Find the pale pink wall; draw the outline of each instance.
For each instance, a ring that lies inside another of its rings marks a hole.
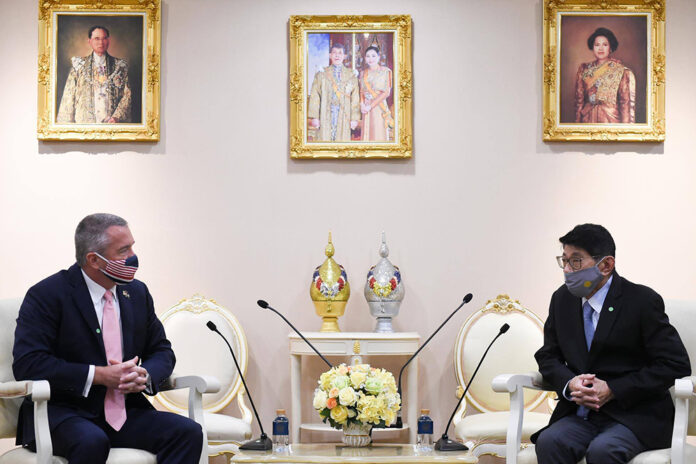
[[[421,354],[420,406],[431,408],[439,432],[456,401],[451,347],[459,325],[488,299],[505,291],[544,318],[550,294],[563,281],[552,257],[558,253],[557,238],[578,222],[602,222],[613,232],[618,244],[617,269],[632,280],[648,284],[668,298],[696,298],[696,249],[692,244],[696,235],[693,133],[696,65],[691,44],[696,43],[696,4],[689,0],[669,1],[667,35],[667,141],[663,144],[545,144],[541,142],[541,0],[500,0],[434,1],[400,0],[337,2],[314,1],[166,1],[163,8],[162,93],[163,132],[159,144],[38,143],[36,139],[37,3],[20,0],[0,1],[0,183],[0,298],[22,295],[31,284],[73,262],[72,234],[79,219],[93,211],[111,211],[130,220],[142,266],[138,276],[147,282],[160,312],[197,291],[232,310],[246,329],[250,351],[249,379],[267,427],[276,408],[290,408],[287,329],[279,319],[255,307],[256,299],[267,299],[306,331],[319,327],[307,291],[313,268],[321,262],[328,229],[333,231],[337,260],[345,266],[354,291],[340,326],[347,331],[371,330],[373,323],[362,295],[363,278],[377,258],[380,231],[386,230],[393,262],[402,268],[407,293],[395,328],[428,335],[469,290],[476,298],[441,332],[432,347]],[[296,162],[288,159],[287,18],[293,14],[387,13],[410,13],[413,17],[415,159],[408,161],[335,162]],[[306,395],[322,366],[311,363]]]

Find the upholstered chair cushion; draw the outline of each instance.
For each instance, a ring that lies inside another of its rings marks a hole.
[[[106,464],[157,464],[156,456],[146,451],[134,449],[116,448],[118,449],[112,449]],[[37,460],[37,455],[22,448],[18,448],[0,456],[0,464],[36,464]],[[66,459],[59,457],[53,457],[53,464],[69,464]]]
[[[670,449],[663,449],[661,450],[653,450],[642,453],[629,462],[629,464],[670,464]],[[518,454],[518,464],[537,464],[536,455],[534,445],[530,445]],[[687,444],[685,462],[690,463],[696,462],[696,447]],[[584,458],[579,464],[585,464]]]
[[[509,412],[492,412],[494,413],[475,414],[467,415],[456,425],[455,430],[456,436],[461,437],[474,438],[478,441],[497,442],[504,442],[506,438],[507,427],[509,422]],[[522,435],[522,441],[529,441],[530,435],[549,424],[550,414],[534,412],[527,412],[524,416]]]
[[[212,442],[225,442],[230,441],[239,443],[247,440],[251,438],[251,425],[238,418],[221,414],[214,414],[204,413],[204,419],[208,436],[208,440]]]

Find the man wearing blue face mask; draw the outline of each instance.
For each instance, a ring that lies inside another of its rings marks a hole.
[[[609,232],[599,224],[581,224],[559,239],[564,253],[556,258],[565,275],[565,284],[553,293],[544,332],[544,345],[535,355],[544,380],[553,386],[560,398],[548,426],[532,436],[539,464],[576,464],[584,457],[588,464],[626,463],[642,451],[670,447],[674,413],[673,404],[668,390],[676,378],[690,375],[690,362],[682,341],[666,315],[662,298],[650,288],[635,284],[618,275],[615,269],[615,243]]]
[[[47,406],[54,455],[66,457],[70,464],[105,464],[111,447],[143,449],[155,454],[159,464],[197,464],[203,447],[201,426],[186,417],[155,410],[142,393],[155,394],[172,372],[176,359],[155,312],[152,298],[144,283],[134,279],[139,262],[133,250],[134,240],[126,221],[112,214],[94,214],[86,217],[78,224],[75,234],[76,264],[47,278],[30,288],[20,308],[15,335],[13,371],[17,380],[47,379],[50,384],[51,396]],[[26,398],[20,409],[16,443],[35,450],[33,403]]]

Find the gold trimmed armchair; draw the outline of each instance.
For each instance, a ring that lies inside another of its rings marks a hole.
[[[47,404],[50,398],[50,386],[48,380],[24,381],[15,381],[12,370],[14,335],[21,299],[0,299],[0,438],[12,438],[16,436],[18,415],[21,403],[26,396],[34,402],[34,416],[36,443],[36,453],[22,447],[13,449],[0,456],[0,464],[67,464],[67,460],[61,457],[54,457],[48,421]],[[180,390],[179,394],[185,397],[193,405],[201,404],[203,393],[216,393],[219,389],[219,384],[215,378],[211,377],[171,375],[167,388],[176,389],[189,388],[189,393]],[[157,464],[156,456],[144,450],[125,448],[112,448],[106,464]],[[204,441],[200,464],[207,464],[207,443]]]
[[[459,386],[457,396],[461,398],[461,393],[469,381],[483,353],[502,325],[506,323],[511,327],[492,347],[454,418],[455,436],[462,441],[478,456],[488,454],[505,458],[510,405],[509,396],[497,393],[491,389],[491,381],[501,372],[527,372],[538,368],[533,354],[543,344],[543,323],[535,314],[507,295],[498,295],[495,299],[487,301],[484,307],[472,314],[463,324],[455,341],[454,354],[455,375]],[[553,392],[537,391],[526,391],[522,403],[525,419],[520,436],[522,441],[529,441],[530,435],[548,423],[551,414],[533,411],[538,408],[550,410],[553,404]],[[480,412],[466,414],[468,404]]]
[[[628,464],[684,464],[696,462],[696,447],[686,442],[686,437],[696,435],[696,375],[696,328],[692,322],[696,314],[696,301],[685,301],[669,300],[665,302],[666,312],[673,326],[677,329],[689,355],[691,364],[692,376],[676,379],[672,394],[675,405],[675,417],[673,429],[671,448],[643,452],[631,460]],[[504,374],[495,378],[492,383],[494,391],[510,394],[511,412],[508,426],[506,460],[507,464],[537,464],[534,445],[523,445],[522,421],[527,419],[521,396],[530,391],[540,392],[552,390],[550,386],[544,384],[541,374],[535,369],[527,374]],[[585,464],[584,458],[579,464]]]
[[[247,341],[243,329],[235,317],[227,310],[214,301],[197,294],[189,298],[182,300],[160,316],[167,335],[177,356],[177,370],[205,376],[215,376],[220,382],[221,388],[216,394],[203,396],[202,409],[193,413],[204,427],[210,456],[237,452],[239,444],[251,438],[252,411],[246,406],[244,399],[245,392],[239,375],[226,345],[217,334],[211,332],[206,325],[208,321],[212,321],[227,339],[232,347],[241,369],[245,374],[248,361]],[[187,398],[177,391],[167,391],[157,395],[157,401],[167,409],[180,414],[191,414]],[[220,413],[235,399],[242,417],[239,418]]]

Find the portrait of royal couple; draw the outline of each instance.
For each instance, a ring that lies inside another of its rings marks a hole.
[[[394,140],[394,115],[388,101],[392,91],[393,82],[392,69],[381,63],[382,57],[379,47],[373,44],[367,47],[362,55],[362,65],[358,71],[344,65],[349,52],[343,43],[335,42],[330,45],[329,56],[329,64],[315,74],[310,90],[307,113],[307,126],[312,142],[345,142],[356,141],[385,142]],[[358,137],[352,133],[360,132]]]

